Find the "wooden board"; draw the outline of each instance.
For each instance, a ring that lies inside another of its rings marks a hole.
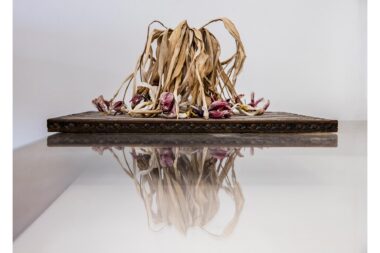
[[[234,133],[226,134],[199,134],[195,133],[191,134],[179,134],[127,133],[108,133],[104,134],[100,133],[93,134],[85,133],[81,134],[75,133],[58,133],[48,137],[47,141],[48,147],[115,147],[113,146],[122,147],[128,146],[135,147],[226,147],[337,147],[337,135],[333,133],[297,133],[285,134],[281,133],[271,134],[249,134],[238,134]]]
[[[126,115],[108,116],[98,112],[86,112],[82,113],[53,118],[47,120],[47,127],[49,132],[80,133],[300,133],[323,132],[337,132],[339,123],[335,120],[331,120],[282,112],[266,112],[264,115],[252,117],[244,116],[234,116],[228,119],[212,119],[206,120],[201,118],[179,119],[153,118],[136,118]]]

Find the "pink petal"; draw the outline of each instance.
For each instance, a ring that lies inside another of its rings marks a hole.
[[[231,107],[230,107],[228,102],[224,101],[221,101],[220,100],[212,102],[209,108],[209,111],[218,110],[231,110]]]
[[[163,112],[169,112],[171,111],[174,104],[174,95],[172,93],[168,92],[163,92],[161,95],[159,101],[160,99],[161,110],[162,108]]]

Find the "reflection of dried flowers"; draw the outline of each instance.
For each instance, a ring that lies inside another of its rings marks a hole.
[[[160,165],[163,167],[172,167],[174,163],[174,159],[175,159],[174,155],[172,151],[172,149],[168,148],[163,148],[159,150],[160,161]]]
[[[255,105],[249,105],[242,102],[243,95],[237,93],[235,88],[237,78],[243,67],[245,60],[245,50],[238,31],[233,23],[228,18],[220,18],[211,21],[199,28],[188,27],[187,21],[183,21],[173,29],[169,29],[159,21],[153,21],[148,27],[147,38],[143,53],[138,59],[134,71],[124,81],[111,100],[115,99],[122,90],[124,103],[127,92],[131,91],[130,109],[120,110],[116,112],[126,113],[135,117],[152,117],[156,116],[168,118],[180,118],[197,117],[221,119],[237,115],[255,116],[264,113],[269,104],[260,109]],[[236,51],[226,59],[220,59],[221,46],[215,35],[208,30],[208,25],[217,22],[222,22],[225,28],[235,41]],[[108,107],[103,100],[95,103],[98,110],[102,112],[108,112]],[[229,109],[213,109],[214,101],[228,103]],[[152,24],[159,24],[162,28],[150,30]]]
[[[219,192],[224,190],[234,201],[235,214],[232,219],[228,221],[221,233],[212,232],[213,235],[226,236],[232,232],[237,223],[244,204],[244,198],[239,184],[236,179],[234,164],[235,158],[240,155],[240,149],[219,147],[207,148],[168,147],[160,148],[146,147],[148,148],[131,148],[132,167],[128,161],[124,148],[122,152],[123,161],[114,149],[110,149],[111,152],[128,175],[133,179],[144,202],[150,227],[155,230],[167,225],[176,227],[180,232],[185,234],[192,227],[199,227],[207,231],[207,224],[214,218],[220,207]]]
[[[96,151],[99,155],[103,155],[103,154],[105,150],[109,150],[111,148],[107,147],[99,146],[96,146],[92,147],[92,150]]]

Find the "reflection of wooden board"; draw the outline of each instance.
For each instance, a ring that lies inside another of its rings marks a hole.
[[[136,118],[125,115],[108,116],[98,112],[86,112],[82,113],[53,118],[47,120],[48,132],[85,133],[299,133],[322,132],[337,132],[338,126],[338,121],[281,112],[266,112],[264,115],[251,117],[247,116],[235,116],[229,119],[212,119],[206,120],[201,118],[179,119],[151,118]]]
[[[165,147],[179,147],[183,146],[190,147],[207,147],[211,146],[228,147],[337,147],[337,135],[330,133],[315,133],[285,134],[281,133],[273,134],[187,134],[131,134],[125,133],[117,134],[113,133],[103,134],[85,134],[59,133],[48,137],[47,142],[49,147],[71,147],[102,146],[110,147],[115,146]]]

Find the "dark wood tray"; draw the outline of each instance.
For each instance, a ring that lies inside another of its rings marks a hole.
[[[80,133],[301,133],[324,132],[337,132],[338,128],[338,121],[295,114],[282,112],[266,112],[264,115],[252,117],[242,116],[234,116],[229,119],[211,119],[207,120],[199,118],[181,119],[149,118],[136,118],[125,115],[108,116],[98,112],[86,112],[54,118],[47,119],[47,127],[49,132]]]

